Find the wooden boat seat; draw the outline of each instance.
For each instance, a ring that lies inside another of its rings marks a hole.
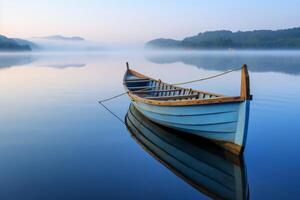
[[[134,76],[130,77],[126,80],[149,80],[151,78],[141,78]],[[132,78],[133,77],[135,78]]]
[[[154,97],[152,96],[148,97],[144,97],[145,99],[156,100],[176,100],[185,99],[194,98],[198,98],[199,96],[199,94],[193,94],[189,95],[185,95],[169,96],[162,96]]]
[[[161,93],[159,92],[163,93],[168,92],[173,92],[180,91],[183,89],[172,89],[168,90],[154,90],[140,91],[132,91],[135,93],[149,93],[156,92]]]
[[[134,87],[128,87],[129,90],[134,90],[139,89],[137,90],[148,89],[155,88],[155,86],[136,86]]]

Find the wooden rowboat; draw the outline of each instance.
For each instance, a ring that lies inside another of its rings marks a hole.
[[[178,130],[213,140],[224,148],[236,154],[242,153],[244,149],[246,141],[250,101],[252,97],[250,94],[250,87],[248,71],[246,65],[242,65],[241,76],[241,87],[240,96],[228,96],[184,88],[162,82],[162,81],[151,78],[137,72],[129,68],[127,63],[127,70],[124,76],[123,82],[125,89],[133,104],[141,113],[151,120],[159,124]]]
[[[247,180],[246,166],[244,162],[243,156],[238,156],[224,150],[208,140],[203,139],[174,130],[159,125],[151,121],[143,115],[132,105],[131,105],[127,113],[125,120],[126,125],[134,140],[145,149],[144,150],[165,166],[181,179],[185,181],[201,193],[213,199],[232,199],[245,200],[249,199],[249,188]]]

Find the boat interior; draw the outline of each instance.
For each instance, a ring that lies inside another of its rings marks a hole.
[[[160,80],[157,80],[147,77],[132,70],[128,70],[124,78],[124,84],[131,93],[145,99],[153,100],[166,101],[173,100],[171,101],[184,100],[192,100],[209,99],[221,97],[225,97],[223,95],[210,93],[197,90],[189,89],[184,88],[169,84],[165,83]]]

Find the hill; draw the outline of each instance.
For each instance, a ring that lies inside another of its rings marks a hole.
[[[300,49],[300,28],[293,28],[289,29],[279,30],[274,31],[270,30],[263,30],[247,31],[243,32],[241,31],[235,32],[223,30],[219,31],[210,31],[197,34],[199,35],[184,38],[183,40],[163,39],[162,38],[158,39],[152,40],[146,43],[146,47],[152,48],[167,49]]]
[[[33,51],[36,50],[41,50],[41,47],[35,43],[27,40],[16,38],[11,38],[14,40],[20,45],[24,45],[22,46],[26,45],[30,47],[32,51],[33,49]]]
[[[0,35],[0,51],[30,51],[32,50],[30,46],[27,44],[23,44],[25,45],[20,44],[14,39],[8,38],[2,35]]]
[[[35,37],[36,39],[40,39],[55,40],[70,41],[84,41],[85,39],[81,37],[76,36],[70,37],[63,36],[59,35],[52,35],[54,36],[39,37]]]

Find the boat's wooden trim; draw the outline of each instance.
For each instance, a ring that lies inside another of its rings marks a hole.
[[[242,151],[243,153],[244,148],[241,146],[237,144],[231,143],[232,142],[220,141],[210,139],[218,145],[230,152],[236,155],[241,155]]]
[[[243,65],[241,73],[241,92],[240,96],[223,96],[225,95],[211,93],[198,90],[189,90],[192,92],[189,94],[197,93],[201,93],[207,95],[215,96],[217,97],[206,99],[175,99],[171,98],[171,100],[165,98],[163,99],[160,98],[156,99],[147,99],[143,97],[136,95],[140,91],[130,91],[130,89],[142,89],[146,90],[147,89],[151,89],[156,88],[151,86],[141,87],[126,87],[126,80],[124,76],[124,84],[126,89],[129,90],[128,93],[129,97],[134,101],[153,105],[162,106],[180,106],[197,105],[216,104],[225,103],[238,102],[242,102],[246,100],[250,100],[253,98],[250,94],[250,84],[247,66]],[[188,88],[184,88],[161,82],[161,80],[157,80],[146,76],[140,73],[128,68],[125,75],[126,77],[128,73],[139,78],[152,80],[155,81],[160,82],[169,86],[173,86],[176,89],[181,89],[185,90]]]
[[[146,99],[133,94],[131,93],[133,92],[129,92],[128,94],[134,102],[135,101],[153,105],[162,106],[177,106],[196,105],[215,104],[223,103],[238,102],[242,102],[246,100],[240,97],[241,96],[233,97],[223,97],[207,99],[186,100],[177,100],[163,101]]]
[[[128,69],[128,72],[133,75],[140,78],[147,79],[155,80],[155,79],[148,77],[138,72],[131,69]]]
[[[250,83],[249,76],[247,68],[247,65],[244,64],[242,67],[241,76],[241,89],[240,96],[245,99],[250,100],[252,99],[252,95],[250,93]]]

